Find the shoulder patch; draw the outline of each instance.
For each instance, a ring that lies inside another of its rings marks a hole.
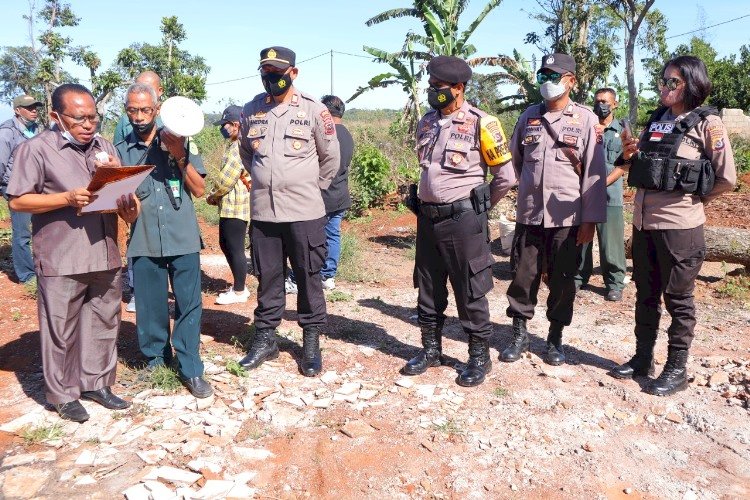
[[[332,117],[328,109],[324,109],[320,114],[323,121],[325,135],[335,135],[335,125]]]

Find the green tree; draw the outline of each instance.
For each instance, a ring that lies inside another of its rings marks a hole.
[[[195,56],[180,48],[179,44],[187,38],[187,32],[175,16],[162,18],[160,30],[162,34],[161,44],[155,45],[147,43],[135,43],[119,52],[116,59],[118,70],[124,78],[131,80],[140,73],[147,70],[155,71],[162,79],[165,97],[180,95],[201,102],[206,98],[205,82],[210,69],[203,57]]]
[[[424,31],[424,35],[412,34],[411,38],[424,46],[430,55],[448,55],[461,57],[468,59],[475,54],[476,49],[468,40],[492,10],[499,6],[502,0],[490,0],[481,12],[469,25],[466,29],[460,32],[459,25],[460,18],[468,4],[468,0],[414,0],[412,7],[392,9],[381,13],[365,22],[369,26],[400,17],[412,17],[421,22]]]
[[[682,55],[692,55],[698,57],[705,63],[709,78],[712,83],[712,90],[706,103],[721,109],[727,107],[745,109],[750,105],[750,51],[747,46],[740,47],[739,59],[735,54],[719,59],[716,50],[704,38],[697,36],[692,38],[688,44],[680,44],[668,57],[672,58]]]
[[[401,51],[393,53],[389,53],[380,49],[364,46],[362,50],[374,56],[376,62],[388,64],[394,70],[379,74],[370,79],[366,85],[358,87],[354,94],[348,99],[349,103],[365,92],[379,88],[383,88],[394,85],[401,87],[408,97],[399,118],[399,125],[406,124],[408,137],[413,137],[420,115],[419,83],[425,72],[426,66],[416,59],[420,55],[412,49],[413,42],[408,37]]]
[[[581,103],[587,103],[591,92],[607,83],[612,66],[617,65],[619,58],[614,49],[621,41],[617,34],[619,22],[600,3],[593,0],[538,0],[541,11],[530,16],[544,25],[546,30],[541,35],[535,32],[528,33],[525,41],[536,46],[543,53],[561,52],[573,55],[577,64],[576,74],[577,86],[571,94],[572,99]]]
[[[383,73],[372,78],[367,85],[360,86],[349,101],[354,99],[365,91],[392,85],[400,85],[408,97],[401,120],[408,120],[408,128],[410,135],[415,130],[419,117],[419,82],[424,75],[426,63],[435,55],[451,55],[467,59],[470,65],[483,64],[491,64],[494,58],[490,57],[472,58],[477,49],[469,42],[470,37],[493,9],[500,5],[503,0],[490,0],[481,12],[462,32],[459,28],[459,20],[468,4],[468,0],[414,0],[412,7],[398,8],[384,11],[365,22],[368,27],[390,20],[405,17],[415,17],[422,25],[423,33],[407,32],[406,39],[401,51],[391,52],[366,46],[362,49],[375,57],[375,61],[388,64],[394,71]]]
[[[632,123],[636,122],[638,115],[638,92],[635,81],[635,67],[634,54],[636,45],[639,41],[642,47],[658,54],[663,53],[666,49],[665,35],[666,29],[666,21],[663,15],[658,11],[653,11],[649,17],[649,11],[653,7],[655,0],[605,0],[603,2],[620,21],[625,30],[625,61],[628,92],[629,118]],[[646,30],[641,33],[641,27],[646,21]]]
[[[91,87],[96,99],[98,108],[104,106],[115,88],[121,84],[119,77],[115,72],[96,73],[102,63],[97,54],[85,46],[73,46],[70,38],[62,34],[62,29],[77,26],[81,20],[74,13],[69,4],[54,0],[45,0],[38,9],[35,0],[29,0],[29,14],[22,17],[28,25],[29,45],[23,46],[5,47],[0,57],[0,96],[7,99],[19,93],[31,94],[42,100],[50,107],[52,91],[62,83],[76,81],[63,67],[65,60],[69,58],[74,62],[89,69],[91,77]],[[46,119],[46,114],[42,114],[42,120]]]

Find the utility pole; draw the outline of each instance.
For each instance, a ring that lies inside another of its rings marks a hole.
[[[331,50],[330,53],[330,95],[334,95],[333,90],[333,80],[334,76],[333,63],[333,50]]]

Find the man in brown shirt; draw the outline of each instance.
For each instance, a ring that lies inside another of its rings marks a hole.
[[[82,422],[90,418],[78,398],[93,400],[110,409],[125,409],[131,404],[112,394],[110,387],[114,382],[117,362],[116,341],[120,320],[121,303],[120,255],[117,245],[117,215],[94,213],[78,216],[76,210],[88,205],[91,193],[86,189],[96,169],[103,164],[117,164],[114,146],[95,133],[99,119],[91,92],[79,84],[62,84],[53,93],[50,117],[57,125],[21,145],[17,150],[15,164],[7,190],[13,210],[32,213],[33,250],[38,281],[38,309],[43,368],[47,399],[64,419]],[[139,214],[139,204],[132,194],[130,199],[118,200],[120,218],[131,224]],[[99,160],[104,156],[109,157],[105,163]]]
[[[537,78],[545,102],[530,106],[519,118],[510,144],[514,165],[519,177],[516,231],[511,258],[513,278],[507,292],[509,304],[506,314],[513,319],[513,342],[501,353],[501,360],[509,362],[517,361],[530,344],[525,322],[533,317],[542,273],[547,272],[550,292],[547,301],[547,314],[550,324],[544,361],[556,366],[565,362],[562,340],[562,329],[571,323],[575,296],[575,277],[578,265],[579,246],[592,241],[596,223],[606,222],[606,171],[603,147],[598,143],[595,127],[599,120],[589,109],[572,101],[569,96],[575,84],[576,62],[569,54],[555,53],[544,57]]]

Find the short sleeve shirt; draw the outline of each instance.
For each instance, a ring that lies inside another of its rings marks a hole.
[[[137,189],[136,194],[141,202],[141,212],[131,229],[131,238],[128,244],[127,256],[169,257],[199,252],[203,248],[194,206],[190,193],[186,190],[179,167],[169,153],[162,150],[158,133],[149,147],[132,131],[116,148],[124,166],[139,165],[155,165],[154,169]],[[190,163],[200,175],[206,175],[201,158],[192,140],[187,148]],[[179,198],[172,196],[172,190],[177,181]]]
[[[604,130],[602,134],[602,143],[604,150],[606,168],[608,176],[613,170],[615,161],[622,153],[623,148],[621,136],[623,128],[620,120],[614,119]],[[623,206],[623,179],[622,175],[619,179],[607,187],[607,206]]]
[[[117,214],[87,214],[79,216],[74,207],[65,207],[47,212],[32,215],[32,237],[36,271],[43,276],[65,276],[117,269],[122,265],[117,243]],[[9,196],[17,197],[27,194],[55,194],[88,186],[96,169],[94,162],[96,153],[103,151],[113,156],[117,154],[111,142],[97,136],[85,149],[74,145],[62,137],[57,129],[45,131],[20,145],[15,153],[14,166],[7,190]]]

